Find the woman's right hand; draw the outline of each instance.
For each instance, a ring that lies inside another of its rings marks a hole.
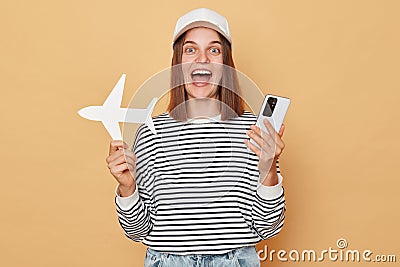
[[[133,194],[136,188],[135,176],[136,174],[136,157],[133,151],[129,150],[127,144],[121,140],[114,140],[110,142],[109,156],[106,159],[107,165],[111,173],[119,184],[119,194],[123,197],[128,196]]]

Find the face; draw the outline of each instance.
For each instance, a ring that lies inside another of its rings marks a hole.
[[[197,27],[186,32],[183,48],[182,61],[182,67],[185,78],[185,88],[189,99],[198,98],[217,98],[218,84],[221,78],[223,62],[221,41],[217,32],[211,29],[203,27]]]

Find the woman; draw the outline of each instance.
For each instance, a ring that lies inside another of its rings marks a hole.
[[[174,34],[170,100],[168,111],[152,118],[158,135],[154,135],[144,123],[137,131],[132,152],[123,141],[112,141],[107,161],[110,171],[118,182],[115,201],[120,224],[127,237],[135,241],[141,241],[148,247],[144,266],[261,266],[254,246],[261,240],[271,238],[279,232],[283,225],[285,210],[285,202],[278,162],[278,158],[284,147],[282,137],[284,126],[276,133],[270,124],[264,120],[269,133],[263,132],[255,124],[257,116],[244,110],[231,53],[231,37],[226,19],[214,11],[203,8],[189,12],[178,20]],[[250,143],[249,138],[253,139],[262,149]]]

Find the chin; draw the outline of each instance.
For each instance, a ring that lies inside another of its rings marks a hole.
[[[204,87],[197,87],[192,85],[190,89],[190,97],[199,99],[204,98],[216,98],[217,94],[217,92],[216,92],[210,88]]]
[[[206,95],[205,95],[192,95],[192,98],[195,99],[206,99],[210,97]]]
[[[216,98],[216,94],[214,93],[210,93],[212,92],[207,93],[201,92],[203,93],[195,94],[197,93],[191,94],[192,99],[193,98],[200,99],[215,98]]]

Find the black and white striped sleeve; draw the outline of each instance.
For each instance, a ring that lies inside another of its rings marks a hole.
[[[136,242],[142,241],[151,231],[153,225],[154,211],[153,202],[151,198],[152,182],[152,167],[154,163],[154,142],[152,136],[152,134],[145,125],[141,125],[137,131],[134,143],[133,150],[137,158],[136,165],[136,190],[131,196],[123,197],[119,196],[117,187],[115,200],[118,217],[119,222],[126,236]]]
[[[252,226],[258,236],[262,239],[268,239],[274,236],[279,233],[282,228],[284,221],[285,216],[286,206],[282,184],[283,177],[281,176],[278,161],[277,164],[278,184],[273,186],[265,186],[260,183],[256,191],[255,198],[252,209]]]

